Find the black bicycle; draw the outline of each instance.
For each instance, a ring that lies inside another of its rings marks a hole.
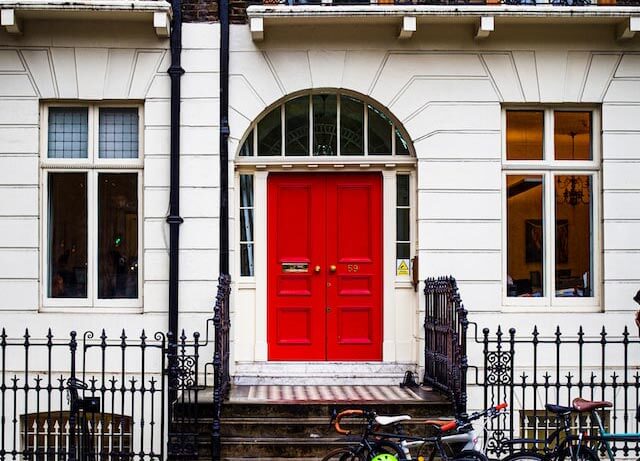
[[[68,461],[96,461],[96,457],[94,440],[94,436],[89,426],[89,422],[94,419],[94,415],[100,411],[100,398],[93,396],[80,398],[79,391],[84,391],[88,389],[88,385],[80,379],[71,376],[66,382],[67,386],[68,398],[70,406],[69,429],[69,446]]]
[[[363,417],[363,432],[359,439],[344,447],[337,448],[326,454],[322,461],[381,461],[412,460],[412,450],[419,460],[466,461],[489,461],[485,454],[476,449],[477,437],[472,422],[483,417],[492,418],[502,413],[507,405],[504,403],[470,415],[464,414],[453,420],[429,420],[424,423],[437,428],[437,434],[431,438],[404,434],[401,423],[411,419],[410,415],[381,416],[370,410],[349,409],[333,415],[331,421],[338,433],[348,435],[352,432],[341,427],[340,422],[345,417]]]

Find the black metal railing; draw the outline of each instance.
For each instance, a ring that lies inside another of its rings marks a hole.
[[[484,407],[503,401],[509,402],[511,412],[490,421],[485,433],[485,444],[488,454],[498,459],[508,454],[511,446],[503,442],[509,438],[545,438],[556,427],[554,417],[545,410],[546,403],[569,405],[576,396],[592,400],[608,400],[614,405],[601,413],[609,432],[640,432],[640,339],[636,332],[631,333],[626,327],[618,336],[611,336],[604,327],[599,331],[586,333],[581,326],[572,336],[565,335],[559,327],[551,331],[542,331],[533,326],[531,334],[517,335],[514,328],[505,333],[499,326],[494,334],[485,328],[479,338],[476,330],[475,342],[482,345],[483,367],[471,368],[472,381],[480,387],[484,398]],[[640,442],[621,442],[613,443],[615,457],[631,455],[635,458],[640,455]],[[594,432],[595,428],[587,416],[574,415],[573,424],[578,432]]]
[[[468,322],[467,313],[462,304],[455,279],[451,277],[442,277],[425,279],[425,321],[424,325],[425,337],[425,371],[423,382],[444,393],[451,397],[457,412],[466,412],[467,397],[466,384],[467,362],[466,339]]]
[[[144,331],[132,338],[123,330],[112,337],[103,329],[98,336],[91,331],[80,334],[73,331],[68,336],[57,336],[50,330],[38,338],[27,329],[21,336],[12,336],[3,328],[0,334],[0,460],[67,461],[146,461],[219,459],[220,414],[222,403],[229,390],[229,303],[230,281],[228,276],[221,276],[213,316],[207,320],[204,334],[181,332],[180,336],[158,332],[149,337]]]
[[[212,453],[214,460],[220,459],[221,453],[221,416],[223,403],[227,396],[230,385],[230,373],[229,369],[230,349],[230,339],[229,335],[230,327],[230,314],[229,310],[230,294],[230,277],[224,274],[219,277],[218,290],[214,309],[215,351],[213,363],[214,369],[213,410],[213,420],[211,432]]]
[[[104,330],[97,338],[90,330],[79,336],[74,330],[66,337],[56,337],[51,330],[37,340],[28,329],[21,337],[11,337],[3,327],[0,340],[0,460],[16,459],[33,460],[165,460],[165,412],[167,384],[163,370],[167,340],[164,334],[158,332],[149,339],[144,332],[131,340],[124,331],[117,337],[108,337]]]

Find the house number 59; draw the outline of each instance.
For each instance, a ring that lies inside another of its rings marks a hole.
[[[359,270],[359,265],[355,264],[348,264],[347,267],[348,272],[358,272]]]

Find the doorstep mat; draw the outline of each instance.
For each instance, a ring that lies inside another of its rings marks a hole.
[[[382,401],[402,401],[425,400],[419,394],[408,388],[402,388],[398,386],[378,386],[356,385],[351,386],[339,385],[252,385],[249,390],[248,400],[259,401]]]

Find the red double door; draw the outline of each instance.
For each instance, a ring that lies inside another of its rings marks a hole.
[[[382,185],[380,174],[273,174],[268,178],[268,360],[361,361],[382,359]]]

